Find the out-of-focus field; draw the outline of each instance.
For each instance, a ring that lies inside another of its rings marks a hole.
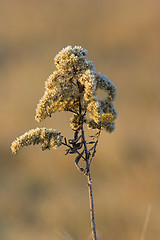
[[[12,0],[0,0],[0,96],[1,110],[0,125],[1,129],[0,140],[0,240],[27,240],[31,239],[48,240],[58,240],[65,239],[62,235],[67,233],[75,240],[90,240],[89,204],[86,178],[78,172],[74,165],[74,159],[70,156],[64,156],[65,148],[42,152],[39,146],[25,148],[16,156],[11,155],[10,144],[15,138],[30,129],[37,127],[52,127],[57,129],[67,136],[72,134],[69,124],[69,114],[63,113],[56,113],[52,118],[44,120],[41,124],[36,123],[34,119],[36,105],[44,92],[44,81],[55,68],[53,59],[57,52],[68,45],[80,45],[88,50],[88,59],[92,59],[98,72],[106,74],[118,87],[118,93],[115,105],[119,113],[116,125],[116,131],[112,134],[102,133],[99,144],[97,153],[92,166],[92,170],[97,229],[100,240],[140,240],[141,234],[146,217],[147,210],[151,205],[151,210],[145,240],[160,240],[160,163],[158,145],[158,128],[159,69],[159,0],[133,0],[129,1],[121,0],[106,1],[98,0],[42,0],[36,1]]]

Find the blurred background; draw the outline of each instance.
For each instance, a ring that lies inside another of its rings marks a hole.
[[[153,0],[66,0],[0,0],[0,95],[1,109],[0,124],[1,128],[0,147],[0,240],[27,240],[31,239],[48,240],[74,239],[75,240],[91,240],[87,180],[74,166],[74,158],[70,156],[64,156],[65,148],[41,152],[40,146],[23,148],[17,156],[11,155],[10,144],[14,139],[30,129],[38,127],[54,127],[68,137],[73,135],[69,125],[70,113],[58,113],[40,123],[36,123],[34,118],[36,105],[44,92],[44,83],[46,79],[55,68],[53,58],[60,50],[68,45],[79,45],[88,50],[88,58],[94,62],[97,71],[106,74],[118,88],[115,106],[119,114],[116,123],[116,131],[112,134],[103,132],[99,142],[97,154],[92,164],[92,172],[97,232],[100,240],[159,240],[160,234],[160,164],[158,144],[159,120],[159,60],[160,56],[159,39],[159,0]],[[148,214],[149,218],[145,239],[141,239],[143,227]]]

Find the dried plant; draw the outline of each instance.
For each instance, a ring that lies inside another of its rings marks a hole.
[[[22,147],[34,144],[41,144],[43,150],[54,148],[64,145],[66,148],[66,154],[75,154],[75,165],[88,179],[88,184],[90,208],[92,239],[97,240],[96,231],[94,212],[91,172],[90,169],[91,163],[95,155],[98,142],[101,130],[105,130],[110,133],[114,131],[117,113],[112,103],[116,96],[116,87],[106,76],[96,72],[95,68],[92,62],[86,59],[87,51],[80,46],[73,47],[69,46],[60,51],[56,56],[54,60],[55,62],[56,70],[50,75],[45,83],[45,91],[44,95],[40,100],[37,106],[35,119],[39,122],[58,111],[68,111],[72,113],[70,124],[74,133],[72,139],[68,139],[60,134],[61,133],[54,129],[39,128],[33,129],[25,133],[14,141],[11,146],[12,152],[15,155]],[[84,129],[84,123],[90,129],[96,130],[96,133],[91,136],[89,141],[86,140]],[[97,95],[97,89],[102,89],[106,92],[106,96],[104,99],[100,100]],[[85,161],[85,167],[80,166],[81,161]]]

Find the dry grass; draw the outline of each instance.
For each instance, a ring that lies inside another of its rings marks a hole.
[[[72,158],[65,159],[63,150],[51,151],[42,153],[38,147],[25,149],[16,157],[11,156],[9,146],[12,141],[28,129],[38,127],[34,119],[36,104],[43,93],[44,81],[53,69],[53,58],[58,51],[69,44],[74,45],[81,45],[88,50],[90,59],[94,61],[97,70],[109,76],[118,87],[118,97],[115,104],[119,114],[115,133],[111,135],[103,133],[99,143],[98,150],[92,169],[97,229],[99,233],[99,240],[132,240],[140,238],[145,215],[148,204],[152,204],[152,210],[144,240],[152,239],[159,240],[160,232],[159,224],[160,220],[160,210],[159,206],[160,190],[158,136],[157,130],[158,122],[158,78],[159,40],[158,1],[131,0],[127,2],[123,0],[109,1],[82,1],[78,0],[60,1],[18,1],[0,0],[0,69],[1,132],[0,145],[0,239],[7,240],[23,240],[34,239],[45,240],[52,239],[57,240],[64,239],[54,231],[67,232],[75,240],[89,239],[90,226],[89,221],[87,183],[75,168]],[[67,137],[72,132],[68,127],[69,114],[56,114],[54,118],[45,121],[45,126],[60,129]]]

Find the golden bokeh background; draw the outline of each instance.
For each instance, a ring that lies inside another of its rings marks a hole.
[[[70,156],[64,156],[65,150],[62,146],[57,150],[46,151],[42,152],[39,146],[25,148],[16,156],[11,155],[10,144],[14,139],[30,129],[37,127],[53,127],[68,137],[72,134],[69,124],[70,113],[58,113],[40,123],[36,123],[34,119],[36,105],[44,92],[44,81],[55,68],[53,60],[55,55],[64,47],[68,45],[80,45],[88,50],[88,58],[94,62],[97,71],[106,74],[118,88],[117,97],[115,104],[119,114],[116,123],[116,131],[112,134],[103,132],[99,142],[97,153],[92,165],[92,171],[97,229],[99,240],[159,240],[160,234],[160,167],[158,143],[159,107],[159,60],[160,56],[159,39],[159,0],[154,0],[65,0],[0,0],[0,93],[1,111],[0,124],[1,128],[0,147],[0,240],[27,240],[31,239],[48,240],[59,240],[63,239],[90,240],[89,204],[88,200],[87,179],[74,167],[74,158]],[[149,218],[145,239],[142,239],[142,233],[147,214]]]

